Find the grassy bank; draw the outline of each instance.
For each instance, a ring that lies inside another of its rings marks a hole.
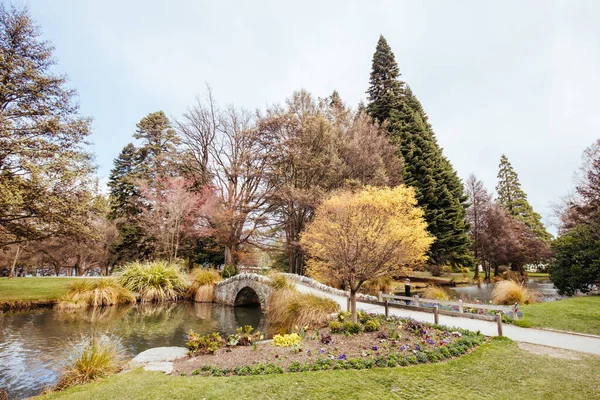
[[[514,323],[523,327],[540,327],[584,333],[600,335],[600,296],[595,296],[586,296],[570,298],[556,301],[520,306],[520,308],[523,312],[524,318]]]
[[[445,363],[421,365],[412,367],[390,368],[358,371],[352,370],[293,373],[277,375],[218,378],[167,376],[160,373],[136,371],[111,377],[99,382],[73,388],[47,396],[48,399],[109,399],[113,398],[146,399],[176,398],[181,399],[205,398],[210,399],[253,399],[257,398],[272,399],[342,398],[355,399],[414,398],[453,398],[476,399],[483,398],[506,399],[528,399],[532,398],[561,399],[567,396],[572,399],[588,399],[596,397],[600,386],[600,358],[578,354],[579,360],[573,360],[537,355],[522,350],[514,343],[506,339],[495,339],[468,355]]]
[[[23,306],[41,304],[50,304],[56,302],[59,298],[67,293],[69,285],[75,282],[80,282],[83,278],[55,277],[28,277],[24,278],[15,278],[11,279],[5,278],[0,278],[0,308],[10,308],[11,305],[21,305]]]

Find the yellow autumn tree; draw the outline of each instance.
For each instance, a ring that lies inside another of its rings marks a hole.
[[[356,192],[344,192],[330,197],[317,207],[313,221],[307,227],[301,238],[301,244],[310,257],[307,263],[309,275],[316,277],[327,276],[338,282],[343,283],[350,291],[352,319],[356,323],[356,294],[365,281],[392,275],[403,268],[421,264],[427,260],[426,252],[434,240],[427,232],[422,210],[418,208],[414,190],[403,185],[393,188],[382,188],[368,187]]]

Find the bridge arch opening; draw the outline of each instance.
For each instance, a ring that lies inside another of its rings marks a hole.
[[[243,287],[238,293],[234,302],[234,306],[257,307],[261,306],[260,300],[255,290],[249,287]]]

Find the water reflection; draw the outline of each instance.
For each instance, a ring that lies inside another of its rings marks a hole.
[[[476,300],[487,303],[492,300],[492,294],[495,284],[493,283],[478,283],[480,284],[466,285],[447,289],[457,297],[465,299]],[[527,288],[540,293],[541,297],[540,301],[551,301],[560,299],[563,296],[559,296],[557,291],[552,282],[546,278],[529,278],[529,280],[526,284]]]
[[[22,398],[39,394],[43,388],[55,384],[57,377],[57,363],[64,358],[63,345],[68,339],[94,331],[111,332],[120,337],[125,347],[132,356],[151,347],[174,346],[184,346],[190,329],[202,334],[216,332],[226,335],[234,333],[237,326],[250,325],[266,333],[266,321],[259,308],[230,307],[216,304],[198,303],[168,303],[166,304],[142,304],[119,307],[104,307],[84,310],[60,311],[41,309],[23,312],[0,314],[0,388],[7,389],[11,398]]]

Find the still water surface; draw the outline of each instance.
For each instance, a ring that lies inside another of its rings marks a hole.
[[[489,303],[492,299],[492,294],[495,284],[493,283],[482,283],[478,285],[474,284],[454,287],[452,288],[448,288],[449,291],[456,295],[457,298],[470,299],[473,301],[478,300],[485,303]],[[548,278],[529,278],[528,282],[525,284],[527,288],[539,293],[541,297],[540,300],[544,302],[557,300],[564,297],[558,295],[558,293],[553,284]]]
[[[140,304],[123,307],[105,307],[72,312],[47,309],[38,309],[30,311],[0,314],[0,387],[8,391],[10,399],[20,399],[38,394],[46,387],[51,387],[57,382],[59,365],[66,355],[66,344],[68,340],[90,332],[111,332],[121,338],[123,345],[131,356],[153,347],[174,346],[184,346],[190,329],[202,334],[216,332],[226,335],[234,333],[237,326],[250,325],[265,332],[266,319],[258,308],[230,307],[216,304],[194,303],[171,303],[169,304]]]

